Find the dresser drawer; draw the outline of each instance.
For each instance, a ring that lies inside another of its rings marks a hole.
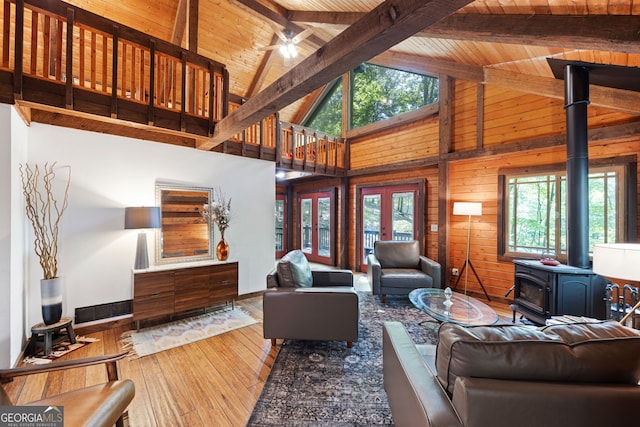
[[[198,267],[175,271],[175,303],[174,308],[176,312],[191,310],[200,308],[204,308],[208,305],[209,293],[209,267]]]
[[[133,316],[134,320],[150,318],[165,315],[170,315],[174,313],[174,291],[168,292],[160,292],[136,298],[133,301]]]
[[[224,302],[235,300],[238,295],[238,263],[230,263],[228,264],[218,265],[210,267],[209,298],[209,305],[215,305]]]
[[[174,289],[174,271],[168,272],[160,272],[140,273],[134,275],[134,300],[140,297],[154,295],[158,293],[171,292],[173,293]]]

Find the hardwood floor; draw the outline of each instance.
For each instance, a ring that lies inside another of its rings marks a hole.
[[[278,350],[262,337],[262,323],[253,325],[170,350],[133,360],[118,361],[119,377],[133,379],[136,389],[136,395],[128,410],[128,422],[131,427],[202,426],[245,426],[267,378]],[[106,381],[106,375],[102,365],[65,371],[19,378],[4,387],[14,402],[20,404],[84,386]],[[100,340],[75,351],[64,357],[75,358],[120,352],[119,338],[122,333],[133,328],[133,323],[102,331],[88,333],[79,327],[77,334],[94,337]],[[244,308],[256,318],[262,320],[262,297],[258,296],[238,301],[236,305]],[[493,302],[489,303],[501,316],[510,318],[511,312],[505,304]]]

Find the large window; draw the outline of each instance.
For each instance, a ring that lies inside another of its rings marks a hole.
[[[350,109],[348,116],[351,118],[350,129],[361,127],[418,109],[424,106],[437,103],[439,95],[439,78],[365,63],[359,66],[350,73],[350,90],[351,98],[345,106]],[[303,123],[304,126],[337,136],[342,134],[343,97],[342,93],[342,78],[331,83],[308,117]]]
[[[514,173],[503,176],[504,227],[500,244],[503,254],[516,256],[529,255],[539,256],[543,253],[552,253],[562,259],[567,255],[567,191],[565,170],[549,173]],[[588,179],[589,185],[589,241],[590,253],[596,243],[613,243],[625,240],[625,186],[625,166],[607,166],[596,168],[591,168]]]
[[[356,68],[352,73],[351,128],[353,129],[393,117],[406,112],[412,111],[424,106],[438,101],[439,87],[437,78],[428,76],[365,63]]]
[[[330,87],[307,121],[303,124],[307,127],[324,132],[331,135],[340,136],[342,133],[342,84],[341,79],[337,79]]]

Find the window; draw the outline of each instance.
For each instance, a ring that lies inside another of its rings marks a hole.
[[[304,122],[304,126],[327,133],[331,135],[340,136],[342,133],[342,82],[339,77],[332,85],[315,109],[308,120]]]
[[[353,129],[393,117],[403,113],[408,112],[438,101],[439,86],[437,78],[366,63],[358,67],[352,72],[351,127]]]
[[[504,226],[500,246],[504,255],[521,255],[531,254],[539,257],[542,253],[551,253],[561,258],[566,257],[567,251],[566,171],[549,173],[520,174],[516,173],[503,176]],[[613,243],[625,240],[625,167],[619,165],[595,168],[591,168],[588,179],[589,183],[589,246],[599,243]]]
[[[350,129],[361,127],[411,111],[415,110],[430,104],[437,103],[439,95],[439,79],[435,77],[364,63],[350,73],[351,99],[348,105],[351,119]],[[342,92],[342,79],[340,78],[329,84],[329,88],[318,102],[307,119],[302,122],[303,126],[337,136],[342,134],[343,99]]]

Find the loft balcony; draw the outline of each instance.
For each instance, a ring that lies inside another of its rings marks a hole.
[[[78,118],[93,123],[97,122],[133,128],[126,136],[136,136],[135,129],[146,135],[161,135],[153,140],[195,146],[195,141],[211,138],[217,122],[241,104],[230,101],[228,72],[225,65],[180,47],[60,1],[24,0],[3,0],[0,12],[0,102],[14,104],[30,120],[23,107],[47,111],[58,118],[65,116],[57,124],[77,126]],[[274,114],[219,145],[214,151],[274,161],[279,168],[336,176],[345,174],[345,140],[282,122]]]

